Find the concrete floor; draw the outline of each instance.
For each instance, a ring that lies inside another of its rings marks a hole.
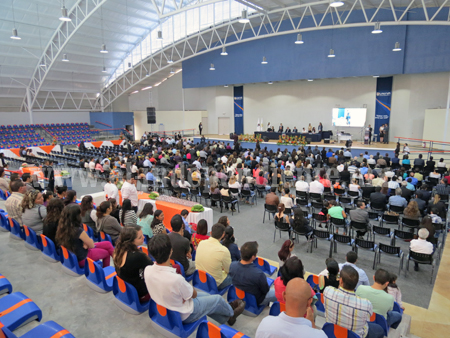
[[[22,292],[35,301],[43,312],[43,321],[54,320],[78,337],[160,337],[161,335],[152,329],[147,313],[136,316],[124,312],[114,304],[112,293],[100,294],[87,287],[85,277],[72,277],[64,273],[59,263],[50,263],[44,260],[41,253],[27,249],[22,242],[10,239],[8,233],[0,232],[0,273],[6,276],[12,283],[15,291]],[[228,215],[235,230],[238,245],[242,245],[245,241],[256,240],[259,244],[259,256],[278,262],[277,252],[286,238],[288,233],[277,234],[273,243],[274,227],[273,222],[267,220],[262,224],[263,210],[263,200],[258,198],[258,206],[241,205],[240,212],[231,216],[230,210],[221,214],[219,209],[214,208],[214,222],[222,215]],[[410,265],[410,271],[405,279],[404,272],[399,276],[398,284],[403,292],[403,301],[426,309],[429,304],[433,286],[429,284],[431,266],[421,266],[421,271],[415,272]],[[306,240],[301,238],[300,243],[295,245],[294,252],[302,261],[307,272],[318,273],[325,268],[325,260],[328,255],[330,242],[318,240],[318,248],[311,253],[306,253]],[[269,313],[268,308],[257,318],[239,316],[234,328],[254,338],[258,323]],[[365,270],[370,280],[373,273],[372,266],[374,253],[360,249],[357,265]],[[101,185],[92,186],[74,177],[73,188],[81,195],[102,190]],[[383,255],[379,266],[393,272],[398,273],[398,258]],[[344,262],[346,253],[351,248],[338,244],[337,254],[332,254],[338,262]],[[17,331],[19,336],[38,324],[32,323]],[[409,244],[401,241],[397,242],[407,254]],[[377,235],[376,241],[388,244],[388,239]],[[4,202],[0,202],[0,208],[4,209]]]

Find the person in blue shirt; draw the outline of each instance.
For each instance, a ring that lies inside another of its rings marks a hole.
[[[418,179],[414,177],[415,172],[414,174],[414,172],[410,172],[410,177],[408,178],[411,178],[411,184],[415,186],[413,187],[416,187],[418,182]]]
[[[368,170],[368,169],[366,164],[362,164],[364,165],[360,168],[360,173],[363,175],[367,174]]]
[[[399,164],[399,160],[400,161],[398,157],[398,154],[395,154],[394,159],[393,157],[391,161],[392,163],[393,164]]]
[[[225,235],[223,240],[222,241],[222,245],[223,245],[229,249],[232,261],[240,261],[241,259],[241,255],[240,251],[238,247],[235,243],[234,231],[233,227],[229,226],[228,225],[225,229]]]
[[[412,178],[410,177],[406,179],[407,184],[406,187],[408,190],[415,191],[415,187],[412,183]]]
[[[332,156],[333,156],[333,152],[332,149],[328,149],[330,150],[326,153],[326,157],[328,158]]]
[[[146,156],[143,165],[144,168],[150,168],[152,167],[152,163],[150,161],[148,156]]]
[[[189,216],[189,211],[187,209],[183,209],[180,214],[182,216],[182,220],[185,226],[185,230],[191,234],[192,234],[192,231],[188,221],[187,220],[188,214]]]
[[[408,157],[408,155],[404,155],[402,161],[402,165],[410,165],[409,155]]]
[[[147,181],[153,181],[151,182],[155,183],[156,179],[152,172],[154,170],[151,167],[150,168],[147,174],[146,173],[146,177]]]
[[[368,159],[366,160],[370,159],[370,157],[368,153],[368,152],[367,150],[363,156],[363,158]]]

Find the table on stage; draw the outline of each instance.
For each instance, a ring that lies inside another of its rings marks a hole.
[[[333,135],[332,131],[322,131],[324,132],[314,133],[288,133],[285,135],[292,136],[303,136],[303,137],[311,139],[310,143],[311,142],[319,142],[323,139],[329,139]],[[281,135],[285,134],[286,133],[270,132],[259,132],[255,131],[254,134],[260,134],[262,138],[266,137],[270,140],[278,140]]]
[[[143,208],[146,203],[153,203],[154,211],[158,209],[163,211],[164,215],[164,220],[163,222],[166,228],[170,230],[172,229],[170,223],[173,216],[177,214],[180,214],[183,209],[186,209],[190,212],[187,219],[188,223],[193,223],[198,224],[198,220],[204,219],[207,221],[208,227],[208,232],[210,232],[212,228],[213,222],[213,210],[210,208],[204,206],[204,212],[191,212],[191,207],[175,203],[163,201],[148,199],[149,193],[139,193],[138,196],[138,215]],[[121,204],[122,202],[122,198],[121,191],[119,191],[119,198]]]

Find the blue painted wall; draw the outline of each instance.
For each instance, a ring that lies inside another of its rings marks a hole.
[[[238,84],[306,79],[333,78],[357,76],[388,75],[450,71],[450,26],[382,26],[383,34],[371,34],[372,27],[363,27],[303,32],[304,45],[295,45],[296,34],[290,34],[247,42],[227,47],[228,56],[221,56],[219,50],[203,54],[183,62],[183,88],[192,88],[214,86],[229,84]],[[412,20],[423,19],[423,10],[418,10],[406,15],[403,20]],[[376,20],[392,20],[392,11],[384,10],[377,14]],[[351,14],[348,23],[361,22],[363,14],[359,11]],[[312,17],[305,17],[300,29],[313,27]],[[446,21],[449,9],[445,8],[438,14],[437,19]],[[280,31],[291,29],[290,23],[285,21],[281,24]],[[395,42],[400,42],[402,52],[392,52]],[[327,58],[330,48],[335,50],[336,58]],[[268,65],[260,64],[264,55],[267,59]],[[216,71],[210,71],[209,67],[212,62],[215,66]],[[330,23],[331,19],[329,15],[324,19],[324,23]],[[435,8],[428,11],[430,17],[434,14]],[[318,15],[315,20],[320,21],[322,16]],[[369,18],[374,11],[367,11]],[[234,37],[229,37],[227,41],[232,42]]]
[[[100,129],[114,129],[123,128],[127,125],[134,125],[134,112],[90,112],[90,124],[95,126],[95,128]],[[110,127],[95,122],[98,121],[104,123],[112,127]]]

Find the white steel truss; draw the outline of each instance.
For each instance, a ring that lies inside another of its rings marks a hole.
[[[373,26],[376,21],[376,14],[382,9],[392,11],[392,21],[379,21],[383,26],[390,25],[450,25],[450,15],[444,20],[438,20],[437,16],[450,0],[445,0],[431,18],[428,12],[429,8],[423,0],[420,6],[424,13],[423,20],[408,21],[405,16],[414,5],[415,0],[411,0],[407,8],[399,8],[395,7],[392,0],[383,0],[375,10],[365,9],[362,0],[354,0],[350,10],[339,12],[337,8],[330,7],[327,0],[312,3],[293,6],[266,12],[255,13],[249,17],[251,23],[241,24],[238,19],[216,25],[181,39],[152,54],[128,70],[105,88],[102,93],[102,101],[105,106],[96,108],[104,109],[120,96],[125,93],[148,77],[174,65],[166,61],[171,60],[176,63],[224,47],[258,39],[280,35],[309,31],[327,29]],[[307,27],[302,27],[303,22],[308,15],[313,20],[313,26]],[[288,22],[288,28],[281,28],[282,22]],[[332,24],[326,24],[327,17],[332,19]],[[229,36],[233,36],[233,41],[227,42]],[[361,11],[363,15],[356,15],[357,11]],[[321,8],[321,13],[315,8]],[[355,18],[359,20],[355,23]]]
[[[35,104],[40,90],[50,70],[60,54],[70,39],[78,30],[92,15],[98,9],[108,0],[78,0],[76,4],[69,11],[68,15],[72,20],[69,22],[61,22],[58,28],[53,35],[45,49],[35,69],[29,85],[30,95],[26,96],[23,100],[21,108],[22,111],[31,111]],[[45,64],[45,67],[41,67],[40,64]]]
[[[70,110],[81,111],[95,111],[101,104],[99,95],[95,93],[60,91],[50,91],[48,92],[41,92],[41,95],[35,99],[35,103],[33,111],[47,111],[51,110],[64,111]]]

